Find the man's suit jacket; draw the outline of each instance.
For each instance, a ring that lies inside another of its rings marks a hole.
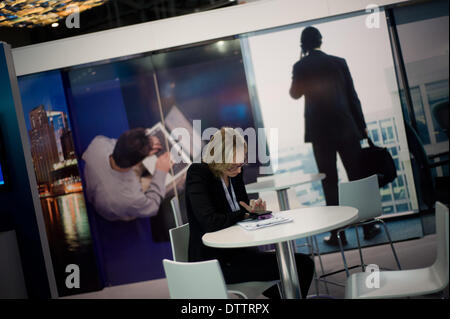
[[[190,228],[189,251],[188,257],[190,262],[206,260],[217,259],[221,262],[226,262],[228,256],[244,251],[242,249],[218,249],[205,246],[202,241],[202,237],[205,233],[217,231],[233,225],[244,218],[245,208],[233,213],[226,198],[221,180],[214,176],[206,163],[193,163],[187,171],[185,193],[187,215]],[[248,204],[249,202],[241,172],[238,176],[229,179],[233,186],[236,197],[238,203],[242,201]]]
[[[349,69],[345,60],[341,58],[329,55],[319,50],[312,50],[309,55],[298,61],[293,67],[293,73],[292,84],[290,90],[290,94],[295,100],[305,95],[305,142],[318,142],[334,140],[338,139],[342,140],[356,138],[359,140],[365,137],[365,132],[366,124],[362,111],[360,101],[354,88],[353,81]]]

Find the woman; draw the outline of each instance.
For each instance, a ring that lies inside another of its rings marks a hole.
[[[202,237],[205,233],[217,231],[229,227],[242,220],[249,217],[248,213],[257,210],[265,210],[265,203],[260,199],[250,206],[243,179],[242,169],[244,165],[247,151],[247,145],[242,135],[232,128],[225,127],[215,133],[205,149],[202,163],[195,163],[191,165],[187,172],[185,193],[186,195],[187,215],[190,227],[189,252],[189,261],[192,262],[215,259],[219,261],[226,284],[253,281],[269,281],[279,279],[279,272],[276,255],[272,252],[260,252],[257,247],[232,249],[221,249],[208,247],[203,244]],[[298,271],[302,296],[306,297],[311,283],[314,270],[313,262],[307,255],[295,254]],[[262,294],[270,298],[280,298],[276,284]]]

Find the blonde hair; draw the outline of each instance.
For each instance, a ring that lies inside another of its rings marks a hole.
[[[239,161],[243,162],[246,160],[247,148],[247,144],[244,138],[236,129],[229,127],[223,127],[215,133],[211,138],[209,142],[204,148],[202,156],[203,162],[207,163],[213,174],[217,177],[221,177],[225,171],[229,170],[235,163],[235,161]]]

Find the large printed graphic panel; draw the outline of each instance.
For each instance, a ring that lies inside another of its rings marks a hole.
[[[396,164],[398,177],[394,182],[381,189],[384,214],[418,211],[418,206],[403,118],[387,28],[384,12],[379,12],[379,25],[371,28],[367,27],[368,14],[362,14],[342,19],[310,24],[321,31],[322,43],[321,50],[327,54],[344,58],[350,70],[356,91],[361,102],[369,136],[376,145],[388,148]],[[278,150],[279,162],[278,173],[290,173],[294,172],[311,173],[318,172],[311,144],[304,142],[305,123],[304,118],[305,98],[296,101],[290,97],[289,90],[291,83],[293,66],[300,58],[300,36],[306,25],[299,25],[256,33],[244,38],[248,43],[248,53],[253,69],[251,76],[256,83],[256,88],[265,127],[279,127],[279,139]],[[302,204],[312,205],[325,204],[322,188],[319,182],[314,184],[297,187],[295,192]],[[339,181],[347,181],[346,172],[340,159],[338,163]]]
[[[101,289],[102,285],[99,279],[90,228],[80,175],[72,137],[72,129],[60,71],[53,71],[40,74],[21,77],[18,82],[21,94],[23,108],[31,149],[32,158],[39,190],[39,194],[53,265],[59,295],[61,296]],[[76,289],[70,288],[66,285],[66,278],[70,274],[66,272],[66,266],[76,264],[80,269],[80,287]]]
[[[192,148],[194,138],[201,138],[201,132],[194,129],[193,120],[201,121],[199,129],[227,126],[247,128],[254,127],[254,123],[239,40],[231,39],[208,44],[152,54],[147,54],[20,77],[20,85],[34,165],[42,204],[60,295],[82,292],[66,290],[64,281],[67,275],[63,266],[69,263],[72,255],[83,256],[89,265],[80,265],[81,270],[90,269],[92,282],[107,286],[163,278],[162,258],[172,258],[168,230],[176,225],[170,202],[176,196],[183,207],[184,201],[183,192],[187,168],[199,151]],[[123,185],[108,193],[100,188],[86,185],[98,185],[115,174],[109,160],[120,135],[136,128],[146,128],[149,135],[159,138],[165,151],[178,143],[184,161],[174,165],[164,181],[165,192],[156,209],[145,215],[138,216],[130,199],[130,210],[123,210],[111,218],[98,203],[106,201],[98,196],[110,196],[127,200],[121,189],[141,197],[152,188],[155,162],[163,151],[147,158],[127,175],[130,180],[112,179],[110,184]],[[190,141],[177,140],[170,133],[181,126],[190,133]],[[103,175],[87,174],[87,167],[99,168]],[[255,181],[256,175],[251,169],[245,178]],[[99,288],[85,285],[85,290],[94,290]]]

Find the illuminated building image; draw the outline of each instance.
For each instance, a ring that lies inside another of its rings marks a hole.
[[[317,173],[317,167],[311,147],[302,147],[298,146],[279,150],[278,169],[276,174],[291,173],[295,173],[312,174]],[[303,205],[311,206],[316,205],[325,205],[325,199],[322,187],[321,182],[316,182],[312,183],[309,183],[295,187],[295,193],[300,203]]]
[[[400,159],[401,147],[398,135],[398,131],[395,116],[385,118],[386,114],[384,114],[378,118],[372,116],[370,121],[367,122],[368,133],[374,144],[380,147],[386,147],[394,160],[397,171],[397,177],[393,182],[388,184],[380,190],[381,194],[383,213],[387,214],[412,211],[414,206],[411,199],[412,194],[414,194],[414,190],[409,187],[409,185],[413,184],[413,177],[406,172],[404,162]]]
[[[37,186],[51,257],[52,265],[56,272],[55,277],[59,295],[67,295],[72,293],[65,285],[66,272],[64,272],[67,265],[75,261],[83,271],[80,288],[89,291],[97,284],[97,272],[92,251],[92,242],[85,200],[72,135],[70,119],[59,73],[53,72],[42,75],[19,78],[19,82],[25,122],[29,136],[32,159],[37,180]]]
[[[437,56],[426,59],[412,62],[406,64],[415,119],[417,126],[417,133],[421,140],[428,155],[447,152],[449,146],[448,137],[437,122],[433,114],[434,107],[441,103],[449,100],[448,58],[448,57]],[[448,166],[442,166],[433,169],[434,176],[448,176]],[[401,92],[402,107],[404,108],[404,112],[407,113],[404,92]],[[447,68],[443,68],[442,65],[447,65]],[[439,160],[439,157],[434,160]]]
[[[82,192],[82,184],[78,169],[78,163],[76,159],[67,160],[66,161],[54,164],[51,174],[54,181],[52,184],[52,195],[62,195],[77,192]]]
[[[82,192],[82,185],[78,169],[78,163],[76,158],[72,136],[68,123],[66,114],[61,111],[46,111],[42,104],[32,110],[29,114],[31,126],[29,133],[33,160],[36,170],[36,174],[39,186],[39,192],[41,197],[56,196],[78,192]]]
[[[407,165],[403,162],[408,161],[402,153],[401,146],[396,117],[388,111],[367,114],[367,125],[369,136],[376,145],[380,147],[387,147],[396,165],[398,177],[391,183],[380,190],[382,200],[383,214],[388,214],[408,212],[415,210],[415,193],[413,177],[412,173],[406,169]],[[306,174],[318,173],[311,145],[303,146],[291,147],[279,150],[278,167],[276,174],[292,173],[296,172]],[[325,199],[321,183],[317,182],[299,186],[295,188],[295,192],[300,204],[309,206],[316,205],[325,205]],[[339,182],[347,181],[345,170],[339,159],[337,164],[338,170]]]
[[[70,159],[74,159],[76,158],[74,146],[73,142],[72,133],[70,130],[66,129],[62,132],[60,139],[64,159],[68,160]]]
[[[71,132],[68,125],[67,116],[64,112],[58,111],[47,111],[47,116],[53,125],[55,131],[59,157],[60,161],[68,160],[75,158],[75,153],[73,141]]]
[[[46,112],[42,104],[30,111],[29,115],[31,126],[29,133],[32,157],[35,168],[38,185],[52,182],[51,171],[55,163],[59,162],[55,134],[53,125],[49,123]]]

